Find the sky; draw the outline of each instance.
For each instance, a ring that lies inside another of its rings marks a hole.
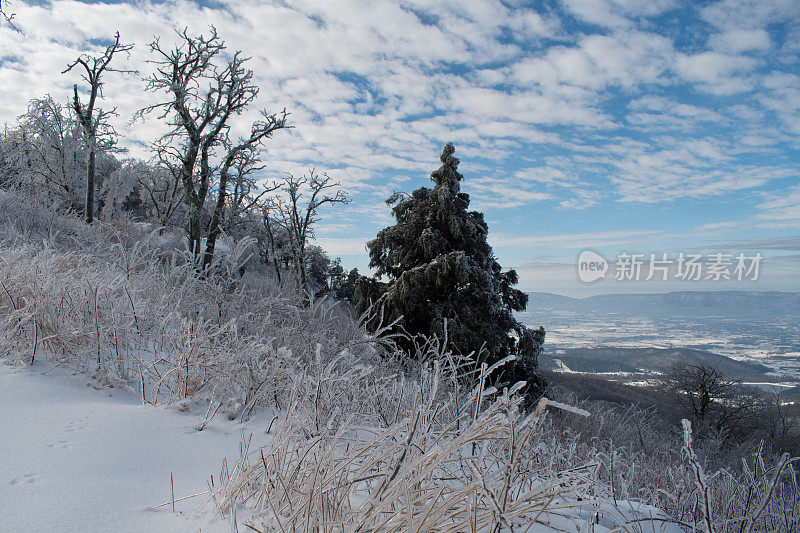
[[[261,108],[290,111],[291,130],[282,131],[266,144],[264,181],[314,170],[327,172],[349,191],[353,203],[324,210],[316,235],[318,243],[346,266],[367,270],[366,242],[393,220],[384,200],[393,193],[428,186],[444,144],[451,140],[461,161],[462,190],[471,195],[471,209],[483,212],[489,226],[489,240],[501,265],[518,270],[521,289],[576,296],[620,292],[661,292],[671,290],[800,290],[800,9],[795,0],[688,2],[668,0],[569,0],[534,2],[483,0],[192,1],[36,2],[14,1],[7,5],[20,32],[0,27],[0,122],[12,124],[30,99],[48,94],[65,102],[78,75],[60,73],[80,52],[99,53],[116,31],[136,48],[117,64],[140,74],[111,74],[106,78],[104,108],[117,107],[115,126],[131,156],[149,157],[148,147],[164,129],[155,117],[130,123],[133,113],[159,96],[145,91],[142,78],[153,71],[148,45],[157,36],[163,45],[176,42],[175,28],[206,35],[213,24],[231,51],[243,50],[261,93],[250,111],[235,119],[233,133],[245,134]],[[606,276],[587,284],[579,279],[578,256],[589,249],[608,261]],[[677,277],[679,254],[696,256],[705,269],[698,280]],[[739,255],[758,263],[758,275],[736,279],[735,268]],[[643,260],[641,279],[622,279],[627,255]],[[646,281],[651,257],[671,262],[666,281],[659,271]],[[706,274],[714,263],[728,265],[729,280]]]

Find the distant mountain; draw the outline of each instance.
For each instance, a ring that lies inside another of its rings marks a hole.
[[[800,293],[783,292],[717,291],[679,291],[675,292],[652,294],[615,294],[601,295],[580,299],[548,293],[536,292],[529,294],[528,313],[535,315],[570,314],[588,316],[600,314],[613,316],[651,318],[724,318],[760,320],[780,322],[800,317]]]
[[[560,362],[570,370],[576,372],[607,373],[650,373],[667,371],[672,365],[678,362],[695,365],[710,365],[715,367],[725,376],[730,379],[758,382],[770,381],[768,367],[755,363],[735,360],[725,356],[705,351],[682,348],[638,348],[595,347],[591,348],[582,348],[560,349],[553,353],[548,350],[540,358],[540,365],[543,369],[557,370],[561,367]]]

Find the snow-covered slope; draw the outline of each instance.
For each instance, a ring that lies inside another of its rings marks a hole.
[[[243,431],[254,448],[270,441],[264,417],[245,425],[218,417],[200,432],[195,427],[202,417],[175,409],[142,405],[133,394],[115,389],[95,388],[84,374],[70,374],[41,363],[28,368],[0,364],[0,532],[67,531],[95,532],[182,531],[232,531],[229,521],[213,517],[212,503],[200,511],[196,510],[209,498],[206,494],[175,503],[175,514],[170,504],[152,508],[171,500],[170,473],[174,480],[176,499],[205,491],[212,475],[218,480],[218,473],[224,457],[232,466],[239,457]],[[603,504],[600,508],[572,506],[572,511],[542,518],[534,531],[580,531],[592,522],[601,532],[631,517],[640,519],[662,514],[650,507],[621,502],[616,506]],[[680,531],[658,520],[646,523],[656,531]],[[239,526],[248,512],[240,508]]]
[[[97,389],[87,385],[87,376],[66,374],[57,369],[42,375],[50,366],[39,362],[32,367],[16,368],[0,362],[0,532],[53,531],[230,531],[230,525],[223,520],[213,520],[209,509],[198,514],[197,509],[208,497],[202,496],[176,503],[176,514],[172,513],[171,504],[153,511],[149,508],[171,500],[170,477],[172,472],[176,498],[205,491],[212,474],[216,480],[224,457],[233,463],[238,459],[242,428],[253,435],[253,446],[267,440],[263,426],[253,422],[248,428],[218,415],[203,432],[196,431],[199,415],[182,413],[173,408],[144,406],[130,393],[116,389]]]

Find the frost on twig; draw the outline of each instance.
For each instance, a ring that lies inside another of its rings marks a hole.
[[[715,531],[712,520],[711,497],[706,478],[701,465],[692,447],[692,431],[691,424],[687,419],[682,419],[683,432],[684,438],[684,450],[687,456],[692,469],[695,482],[701,498],[701,511],[703,515],[703,530],[707,533],[715,533]]]

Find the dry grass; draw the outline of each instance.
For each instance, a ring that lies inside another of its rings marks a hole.
[[[489,370],[484,368],[480,385],[465,398],[461,417],[442,422],[435,383],[413,387],[413,398],[401,422],[382,428],[361,427],[352,422],[310,437],[288,409],[270,445],[251,452],[246,447],[239,462],[212,499],[220,514],[240,503],[255,511],[249,527],[264,531],[288,530],[320,531],[488,531],[533,525],[558,526],[573,523],[588,502],[606,494],[599,494],[592,463],[562,472],[535,472],[536,458],[531,456],[531,440],[537,438],[538,424],[547,406],[569,407],[542,399],[536,412],[526,415],[519,409],[522,401],[514,389],[499,393],[482,387]]]
[[[800,517],[796,464],[791,459],[778,463],[761,450],[738,450],[721,463],[710,439],[698,447],[695,460],[705,473],[709,513],[700,513],[701,494],[675,428],[666,428],[645,411],[582,404],[593,415],[587,418],[572,412],[543,413],[544,402],[534,414],[523,413],[516,390],[497,391],[484,385],[490,368],[480,368],[477,388],[458,378],[470,360],[447,353],[436,339],[419,339],[415,360],[393,349],[391,339],[366,333],[359,323],[323,301],[304,308],[291,286],[275,284],[251,259],[250,241],[230,242],[212,278],[199,279],[182,256],[180,238],[146,225],[129,223],[88,226],[5,192],[0,195],[0,357],[28,364],[61,365],[96,377],[102,384],[133,389],[147,404],[209,401],[207,419],[218,411],[241,420],[267,406],[279,413],[270,445],[250,452],[245,442],[242,457],[214,488],[209,505],[229,517],[238,510],[253,528],[263,530],[374,531],[481,531],[553,527],[568,530],[598,526],[636,531],[672,527],[699,528],[707,515],[714,531],[797,531]],[[653,520],[647,515],[655,510],[625,502],[639,502],[665,511]]]

